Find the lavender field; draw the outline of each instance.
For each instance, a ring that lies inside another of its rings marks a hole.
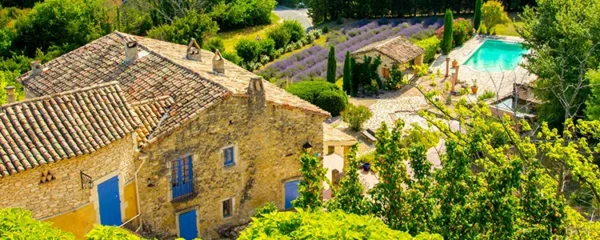
[[[443,23],[443,19],[433,18],[405,20],[365,20],[359,21],[352,26],[347,26],[339,31],[333,31],[328,34],[327,46],[331,45],[335,46],[337,65],[337,74],[339,78],[342,75],[344,58],[347,51],[352,52],[372,43],[402,35],[409,38],[413,37],[424,38],[428,37],[434,34],[436,29],[440,28]],[[280,79],[284,79],[288,78],[295,82],[317,77],[326,77],[327,59],[330,48],[316,45],[289,57],[275,62],[259,72],[262,75],[268,78]]]

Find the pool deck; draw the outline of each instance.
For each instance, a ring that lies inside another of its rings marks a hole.
[[[477,79],[477,84],[479,88],[478,95],[482,94],[487,90],[495,92],[497,96],[505,96],[512,92],[514,83],[519,83],[524,84],[529,83],[538,78],[520,66],[513,70],[498,72],[490,72],[478,71],[464,64],[477,49],[488,39],[509,41],[512,42],[523,42],[522,38],[507,36],[489,36],[477,35],[461,46],[451,51],[449,55],[443,55],[434,61],[430,69],[435,73],[438,69],[445,74],[446,65],[445,61],[448,56],[452,60],[456,59],[459,64],[459,74],[458,76],[459,82],[463,81],[469,85],[473,85],[473,79]],[[454,73],[455,69],[450,69],[450,74]]]

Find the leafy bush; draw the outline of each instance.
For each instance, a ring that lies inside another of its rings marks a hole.
[[[324,28],[323,26],[322,32],[324,33],[328,33],[329,29],[326,25]]]
[[[261,207],[255,209],[253,217],[257,218],[262,217],[265,215],[275,212],[279,211],[278,210],[277,206],[271,202],[269,202],[267,203]]]
[[[291,42],[295,42],[299,41],[305,37],[305,31],[303,26],[296,20],[285,20],[282,26],[281,27],[287,30],[290,34],[290,40]]]
[[[372,117],[372,113],[370,109],[364,106],[355,106],[351,104],[348,104],[345,110],[341,113],[341,117],[344,122],[347,123],[352,130],[359,131],[362,129],[362,125],[369,119]]]
[[[435,36],[433,36],[419,41],[418,40],[415,44],[425,50],[424,57],[423,59],[424,63],[429,63],[434,60],[437,50],[440,46],[441,41]]]
[[[236,52],[237,50],[237,55],[239,56],[246,62],[256,61],[261,51],[259,43],[256,40],[242,39],[235,46]]]
[[[269,38],[273,39],[275,43],[275,47],[278,49],[283,48],[290,42],[291,38],[291,33],[286,30],[285,28],[281,27],[277,27],[267,32],[268,39]]]
[[[507,14],[504,10],[504,6],[500,1],[496,0],[488,0],[483,4],[482,9],[482,21],[489,29],[493,29],[496,25],[500,24],[504,24],[510,22],[510,19]]]
[[[223,39],[222,39],[218,37],[214,37],[214,38],[209,39],[205,45],[204,44],[204,48],[212,52],[215,52],[217,49],[222,53],[226,51],[226,48],[225,50]]]
[[[461,46],[461,45],[472,37],[474,33],[474,29],[471,24],[470,20],[460,18],[455,21],[453,25],[454,26],[453,33],[454,46]]]
[[[402,72],[398,66],[397,64],[394,64],[391,69],[390,74],[391,78],[385,82],[385,85],[386,89],[391,90],[396,90],[400,88],[403,80]]]
[[[66,233],[57,228],[51,228],[52,223],[39,221],[33,218],[31,211],[18,208],[8,208],[4,209],[0,209],[0,239],[16,239],[29,240],[48,239],[65,240],[76,239],[71,233]]]
[[[270,39],[271,38],[267,38],[260,41],[259,42],[260,53],[261,55],[265,55],[272,59],[274,58],[275,54],[275,44],[274,40]]]
[[[334,116],[336,116],[345,108],[348,101],[347,95],[334,84],[325,81],[321,79],[317,80],[309,81],[304,81],[292,84],[286,88],[287,91],[329,112]]]
[[[140,238],[132,234],[126,230],[119,227],[111,226],[94,225],[93,229],[88,233],[86,235],[86,240],[103,240],[107,239],[116,240],[140,240]]]
[[[220,29],[216,22],[211,19],[208,15],[192,12],[191,12],[182,17],[176,17],[171,24],[165,24],[152,28],[148,33],[148,37],[160,40],[181,44],[188,44],[191,37],[195,38],[198,43],[202,48],[203,44],[203,39],[211,35],[213,35]]]
[[[243,231],[238,239],[242,240],[251,239],[309,239],[313,238],[318,239],[386,239],[407,240],[414,239],[407,233],[391,229],[380,220],[372,216],[364,216],[353,214],[348,214],[341,211],[324,212],[319,210],[315,211],[304,211],[298,208],[298,212],[276,212],[268,214],[261,218],[256,219],[252,222],[251,226]],[[435,240],[440,238],[436,235],[433,235]]]
[[[422,65],[417,65],[413,66],[415,72],[418,77],[422,77],[428,74],[429,66],[428,64],[424,64]]]
[[[211,1],[217,4],[211,4],[210,9],[207,11],[214,20],[218,22],[219,26],[225,30],[236,29],[248,26],[262,25],[271,23],[271,13],[277,3],[277,0],[231,0],[227,1]],[[173,3],[168,4],[164,3],[163,4],[168,6]],[[187,1],[179,1],[183,3]]]
[[[485,24],[481,24],[479,28],[479,33],[484,34],[488,34],[488,30]]]
[[[332,116],[337,116],[345,109],[347,102],[347,98],[344,94],[339,91],[327,90],[328,91],[321,92],[315,100],[315,105],[319,106],[324,110],[330,112]]]
[[[226,52],[222,53],[223,58],[224,58],[237,65],[240,65],[242,63],[243,59],[240,57],[234,52]]]

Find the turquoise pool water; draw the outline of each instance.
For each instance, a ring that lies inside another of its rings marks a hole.
[[[464,64],[478,71],[482,71],[497,72],[514,70],[522,60],[522,55],[528,51],[519,43],[514,43],[496,40],[486,40],[471,56]]]

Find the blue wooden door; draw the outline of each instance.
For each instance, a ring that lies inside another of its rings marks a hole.
[[[198,237],[198,233],[196,221],[196,210],[193,210],[186,212],[179,215],[179,233],[180,237],[185,239],[187,240],[191,240]]]
[[[119,184],[118,175],[104,182],[99,184],[97,188],[99,200],[100,224],[105,225],[119,226],[122,224],[121,215],[120,201],[119,190]]]
[[[297,181],[292,181],[285,183],[285,209],[289,209],[292,208],[292,201],[296,199],[298,196],[298,188],[299,180],[295,180]]]

